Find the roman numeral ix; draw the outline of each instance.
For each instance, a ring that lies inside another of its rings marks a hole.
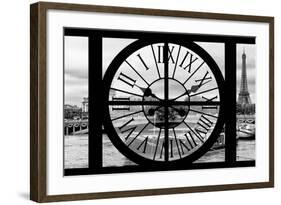
[[[191,72],[192,64],[198,60],[198,57],[194,57],[193,54],[192,54],[187,51],[179,66],[183,68],[185,71],[188,67],[188,71],[189,73]],[[184,67],[185,62],[186,60],[187,62],[187,63]],[[187,57],[189,56],[189,61]]]

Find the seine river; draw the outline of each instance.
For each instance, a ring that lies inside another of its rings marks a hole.
[[[88,135],[65,135],[65,168],[84,168],[88,166]],[[106,135],[104,135],[103,140],[103,166],[116,166],[133,165],[134,163],[129,160],[119,153],[119,152],[112,144]],[[238,140],[237,145],[237,160],[255,160],[255,140]],[[225,150],[223,149],[212,150],[208,152],[202,157],[195,162],[215,162],[224,161]]]

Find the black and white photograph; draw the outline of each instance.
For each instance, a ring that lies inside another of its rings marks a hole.
[[[225,46],[227,37],[218,36],[165,34],[161,33],[145,33],[145,38],[136,38],[143,35],[143,32],[104,31],[104,37],[101,37],[103,32],[98,30],[96,39],[94,30],[66,28],[64,38],[64,167],[66,175],[84,174],[83,170],[91,169],[91,174],[145,171],[216,168],[248,166],[255,166],[255,63],[256,59],[254,39],[250,38],[250,43],[240,43],[233,40],[235,44],[231,47]],[[100,74],[100,84],[93,82]],[[89,63],[94,64],[90,71]],[[93,35],[88,36],[84,33]]]
[[[51,202],[60,201],[189,193],[274,187],[274,113],[274,33],[274,18],[270,16],[260,16],[219,13],[171,10],[93,5],[49,3],[40,2],[31,5],[30,102],[30,191],[32,200],[40,202]]]

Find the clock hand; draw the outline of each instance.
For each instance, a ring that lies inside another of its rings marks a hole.
[[[191,86],[191,88],[182,94],[175,98],[170,101],[174,101],[178,99],[187,94],[189,94],[193,92],[194,93],[198,91],[200,87],[201,87],[211,81],[210,79],[209,81],[208,81],[204,83],[202,81],[197,85],[195,85]]]
[[[135,84],[135,86],[139,88],[143,93],[144,94],[146,90],[146,88],[141,87]]]
[[[197,92],[200,87],[206,84],[212,80],[210,80],[208,81],[203,83],[203,81],[202,81],[197,85],[190,86],[192,87],[188,90],[187,91],[188,94],[192,93],[193,91],[193,93]]]
[[[189,94],[193,92],[193,93],[197,92],[197,91],[200,87],[200,85],[193,85],[193,87],[192,85],[190,89],[185,92],[188,94]]]
[[[136,86],[143,92],[144,96],[145,97],[149,97],[150,96],[159,100],[161,100],[161,99],[157,97],[153,92],[152,94],[152,90],[149,88],[144,88],[137,85],[134,86]]]
[[[198,85],[194,85],[190,87],[192,88],[186,92],[189,94],[192,93],[193,91],[193,93],[197,92],[200,87],[210,82],[211,81],[211,77],[208,77],[208,72],[206,72],[206,73],[202,79],[195,80],[195,82],[201,81],[200,82]],[[207,81],[205,83],[205,80],[209,80]]]

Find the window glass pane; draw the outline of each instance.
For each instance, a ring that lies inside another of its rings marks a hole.
[[[84,168],[88,167],[88,37],[81,37],[65,36],[64,39],[64,168]]]

